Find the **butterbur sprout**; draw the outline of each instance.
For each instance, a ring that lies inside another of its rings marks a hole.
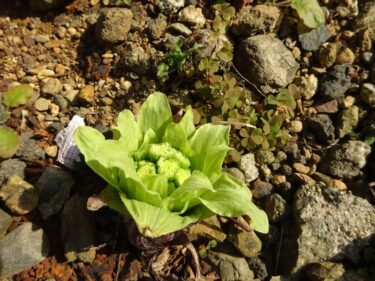
[[[98,130],[85,126],[77,129],[74,137],[78,147],[85,158],[87,165],[108,183],[101,195],[106,204],[115,210],[132,218],[135,222],[140,233],[145,236],[154,238],[183,229],[189,225],[216,214],[229,217],[236,217],[246,215],[250,217],[250,226],[255,230],[262,233],[268,233],[268,222],[266,214],[251,201],[251,192],[243,182],[222,171],[222,165],[228,150],[230,126],[207,124],[194,128],[192,108],[188,107],[185,114],[179,123],[173,122],[171,110],[166,96],[162,93],[157,92],[150,95],[140,108],[138,121],[130,110],[124,110],[118,115],[117,126],[112,128],[114,138],[107,140]]]

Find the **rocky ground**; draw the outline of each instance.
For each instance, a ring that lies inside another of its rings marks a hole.
[[[203,280],[243,281],[260,280],[375,280],[375,218],[374,214],[375,190],[375,50],[375,1],[335,0],[320,1],[326,18],[325,25],[312,29],[304,28],[295,12],[287,5],[273,1],[234,1],[235,13],[227,7],[214,8],[215,1],[181,0],[155,0],[135,1],[128,7],[123,1],[99,0],[39,0],[19,1],[3,0],[0,4],[0,93],[20,84],[30,85],[34,92],[25,104],[9,107],[0,102],[0,126],[14,129],[20,137],[20,144],[14,155],[0,160],[0,280],[194,280],[196,269],[189,251],[178,243],[151,254],[136,249],[128,240],[126,226],[117,213],[105,207],[94,212],[87,209],[88,198],[100,192],[106,184],[78,158],[70,168],[57,159],[61,149],[54,138],[77,115],[83,117],[86,124],[106,133],[122,109],[129,108],[136,114],[146,96],[156,90],[167,93],[175,115],[188,105],[193,105],[195,123],[226,122],[232,125],[231,143],[234,148],[226,162],[226,171],[245,181],[252,191],[255,202],[266,211],[271,225],[267,235],[244,230],[231,220],[214,217],[187,229],[188,237],[198,251]],[[169,68],[161,72],[161,63]]]

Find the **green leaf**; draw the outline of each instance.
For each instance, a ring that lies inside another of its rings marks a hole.
[[[218,145],[210,148],[207,153],[206,158],[204,161],[202,171],[210,180],[212,182],[214,182],[221,176],[222,172],[222,165],[228,152],[231,148],[226,145]]]
[[[159,194],[161,198],[164,198],[168,196],[168,180],[166,176],[162,175],[156,175],[154,176],[147,176],[143,178],[142,177],[142,181],[147,188],[148,190],[153,191]]]
[[[114,139],[117,139],[121,141],[125,141],[127,145],[128,151],[130,153],[134,152],[138,147],[140,141],[142,137],[142,133],[136,121],[135,121],[133,113],[129,110],[123,110],[119,115],[117,121],[117,125],[112,128]]]
[[[123,0],[123,3],[129,6],[131,5],[132,1],[133,0]]]
[[[201,195],[200,201],[209,209],[213,212],[222,216],[235,217],[247,215],[251,218],[251,225],[256,232],[267,233],[269,228],[267,216],[263,211],[257,208],[251,200],[251,192],[243,183],[226,173],[222,173],[222,175],[214,184],[215,192],[209,191]]]
[[[141,200],[157,205],[161,205],[161,198],[160,194],[147,188],[141,181],[135,169],[133,161],[128,154],[126,143],[116,140],[105,140],[104,136],[98,131],[89,127],[84,126],[77,128],[74,137],[75,141],[81,153],[85,156],[85,160],[88,166],[93,170],[107,182],[118,190],[125,193],[129,198]]]
[[[201,207],[198,207],[191,211],[188,215],[180,216],[162,208],[156,207],[147,203],[129,199],[122,194],[120,196],[126,207],[126,208],[136,222],[139,232],[143,235],[149,237],[158,237],[173,232],[183,229],[189,225],[207,217],[212,214],[209,211]]]
[[[220,145],[228,146],[229,142],[229,133],[230,127],[225,125],[204,124],[197,129],[189,141],[190,142],[190,146],[193,151],[193,155],[190,159],[193,170],[197,170],[202,171],[205,161],[209,161],[207,157],[208,152],[212,147]]]
[[[319,4],[317,0],[291,0],[291,7],[297,11],[298,15],[303,21],[306,26],[310,28],[317,28],[325,23],[325,19],[323,11]]]
[[[165,207],[174,212],[178,212],[180,214],[185,212],[191,208],[200,204],[199,197],[204,191],[209,190],[213,190],[213,187],[209,179],[202,173],[198,171],[194,171],[192,175],[177,189],[170,195],[164,203]]]
[[[187,137],[190,137],[193,132],[195,131],[194,120],[193,111],[191,106],[186,107],[186,111],[179,124],[181,125]]]
[[[6,106],[13,107],[17,107],[26,103],[28,100],[33,94],[33,90],[30,86],[26,85],[20,85],[11,88],[7,90],[3,97],[3,102]]]
[[[20,140],[20,139],[17,133],[13,130],[7,127],[0,127],[0,158],[9,158],[13,156],[17,151],[19,146]]]
[[[150,129],[151,129],[155,132],[157,137],[161,139],[168,124],[172,122],[172,113],[167,98],[162,92],[156,92],[151,94],[142,105],[140,109],[138,119],[138,123],[139,127],[144,134]]]
[[[170,143],[174,148],[176,148],[182,152],[187,156],[190,156],[192,153],[185,131],[183,127],[183,124],[179,123],[169,123],[167,127],[165,133],[163,137],[163,141],[166,142]]]

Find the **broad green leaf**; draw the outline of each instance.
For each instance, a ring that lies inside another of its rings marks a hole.
[[[151,94],[142,105],[140,109],[138,119],[138,123],[139,127],[144,134],[150,129],[151,129],[155,132],[157,137],[161,139],[168,124],[172,122],[172,113],[167,98],[164,94],[159,92],[154,92],[156,93]]]
[[[112,129],[114,135],[114,139],[118,139],[127,143],[128,152],[131,153],[135,151],[138,147],[140,141],[142,137],[142,133],[136,121],[135,121],[133,113],[129,110],[123,110],[119,115],[117,121],[117,126],[114,126]]]
[[[11,88],[7,90],[3,96],[3,103],[7,106],[12,107],[16,107],[25,104],[28,100],[33,94],[33,90],[30,86],[26,85],[20,85]]]
[[[192,175],[177,189],[170,195],[164,203],[165,207],[172,211],[177,212],[180,214],[185,212],[189,209],[199,204],[200,204],[198,197],[204,192],[208,190],[213,190],[212,184],[208,178],[202,173],[198,171],[194,171]]]
[[[262,211],[257,208],[251,200],[251,192],[244,184],[228,174],[224,173],[214,184],[215,192],[209,191],[205,192],[200,198],[200,201],[209,209],[213,212],[222,216],[235,217],[247,215],[251,218],[251,225],[253,229],[264,234],[268,232],[268,222],[267,215]]]
[[[205,160],[206,160],[209,149],[215,146],[219,145],[223,145],[227,146],[229,142],[229,133],[230,127],[228,126],[222,125],[204,124],[196,130],[190,140],[189,139],[191,149],[193,150],[193,156],[190,158],[192,166],[194,170],[202,170]]]
[[[17,133],[13,130],[7,127],[0,127],[0,158],[9,158],[13,156],[17,151],[19,146],[20,140],[20,139]]]
[[[85,156],[85,160],[88,166],[92,169],[108,183],[120,191],[125,193],[128,198],[140,200],[159,206],[162,200],[160,194],[147,188],[141,181],[135,169],[133,161],[129,155],[128,155],[126,143],[118,140],[105,140],[104,136],[98,131],[90,127],[83,126],[78,128],[75,133],[74,138],[81,153]]]
[[[219,145],[211,147],[208,151],[207,155],[204,161],[202,171],[210,180],[212,182],[214,182],[221,176],[222,172],[222,165],[227,154],[230,149],[231,148],[226,145]]]
[[[153,238],[153,237],[157,237],[173,232],[183,229],[189,225],[198,221],[201,219],[206,217],[208,212],[202,212],[202,208],[198,208],[189,213],[189,215],[184,216],[180,216],[162,208],[156,207],[147,203],[129,199],[122,194],[120,196],[126,207],[126,208],[136,223],[139,231],[142,235]]]
[[[291,0],[291,7],[297,11],[298,15],[303,21],[306,26],[310,28],[317,28],[325,23],[325,19],[323,11],[319,4],[317,0]]]
[[[171,122],[173,123],[169,123],[165,131],[165,135],[163,137],[163,142],[167,142],[171,144],[174,147],[182,152],[187,156],[190,156],[192,153],[185,131],[181,123],[175,123]]]
[[[194,122],[194,118],[193,111],[191,106],[186,107],[186,111],[179,124],[181,125],[185,132],[185,135],[188,137],[192,136],[191,135],[195,130]]]

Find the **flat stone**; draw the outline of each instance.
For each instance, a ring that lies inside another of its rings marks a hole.
[[[239,168],[245,175],[246,182],[249,183],[253,181],[259,177],[259,172],[257,166],[256,168],[256,163],[254,154],[250,153],[243,155],[240,157]]]
[[[314,106],[314,107],[318,113],[337,113],[338,111],[338,101],[335,99],[329,101],[317,102]]]
[[[318,50],[320,46],[328,40],[331,36],[326,26],[324,25],[315,29],[309,30],[301,34],[299,34],[299,40],[301,44],[302,49],[306,50],[307,51],[314,51]]]
[[[117,44],[123,42],[127,37],[127,35],[130,29],[133,17],[133,14],[131,10],[123,8],[109,8],[104,10],[97,21],[95,31],[96,35],[100,42],[109,45]]]
[[[298,280],[298,277],[305,266],[312,263],[328,260],[334,260],[339,261],[343,259],[347,259],[355,263],[361,262],[361,250],[370,244],[372,235],[375,231],[375,208],[366,200],[348,193],[344,193],[320,184],[305,185],[300,188],[295,195],[294,210],[295,221],[296,225],[285,228],[283,243],[280,260],[280,269],[282,274],[290,274]]]
[[[254,275],[252,271],[251,271],[245,258],[238,256],[231,248],[225,247],[221,247],[224,249],[217,249],[218,247],[214,249],[216,250],[209,251],[208,256],[209,261],[219,269],[220,277],[221,281],[254,281]]]
[[[248,258],[257,256],[260,251],[261,251],[262,245],[261,240],[259,239],[254,231],[249,232],[243,231],[241,231],[234,227],[231,227],[228,233],[228,240],[244,257]]]
[[[0,210],[0,239],[5,235],[12,222],[12,216],[7,213],[1,209]]]
[[[310,167],[304,165],[300,163],[295,163],[292,165],[295,171],[299,173],[306,174],[308,174],[310,170]]]
[[[65,202],[69,197],[71,188],[74,186],[75,182],[70,174],[56,167],[52,166],[48,166],[43,173],[34,186],[38,189],[40,199],[38,208],[44,220],[59,212]]]
[[[56,95],[61,93],[63,88],[61,83],[59,79],[55,78],[48,78],[43,82],[42,89],[42,93],[52,95]]]
[[[51,104],[51,100],[50,100],[43,98],[39,98],[34,102],[34,106],[36,110],[41,111],[47,111],[49,108]]]
[[[62,239],[64,246],[65,256],[68,262],[72,262],[78,259],[81,261],[90,263],[95,259],[96,251],[93,247],[95,240],[95,223],[93,217],[93,213],[86,208],[87,199],[76,194],[65,203],[62,213],[62,225],[61,227]]]
[[[227,237],[225,233],[221,228],[220,222],[218,220],[216,216],[212,216],[212,217],[206,219],[202,221],[191,226],[188,232],[188,237],[190,241],[193,241],[197,240],[201,237],[212,240],[213,239],[217,241],[223,242]]]
[[[272,33],[277,33],[283,18],[283,14],[279,8],[275,6],[265,5],[257,5],[255,6],[246,6],[241,9],[236,15],[233,20],[231,24],[230,30],[235,36],[246,37],[257,34]]]
[[[39,199],[37,190],[34,187],[34,186],[27,182],[17,175],[10,176],[5,184],[3,184],[0,190],[0,197],[11,211],[21,215],[27,214],[36,208]]]
[[[26,222],[15,229],[0,240],[0,278],[4,278],[9,277],[30,268],[44,260],[47,256],[49,252],[49,244],[48,239],[43,230],[33,223]]]
[[[371,151],[371,147],[364,142],[351,140],[341,144],[336,145],[330,148],[319,164],[319,168],[323,173],[342,178],[347,179],[351,179],[361,174],[361,170],[366,164],[366,158],[370,155]]]
[[[295,60],[292,53],[288,50],[280,40],[268,35],[256,35],[243,40],[239,45],[235,53],[235,63],[243,75],[250,81],[256,85],[266,94],[276,92],[279,88],[287,86],[294,78],[295,74],[299,67],[299,65]]]

